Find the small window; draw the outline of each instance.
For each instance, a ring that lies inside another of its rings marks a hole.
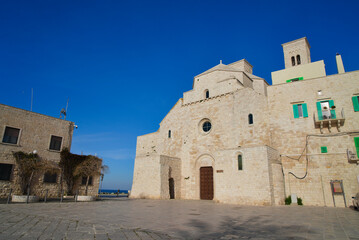
[[[171,138],[171,130],[169,130],[168,133],[168,138]]]
[[[242,155],[238,155],[238,170],[243,170]]]
[[[13,165],[11,164],[0,164],[0,180],[6,181],[10,181],[12,170]]]
[[[83,177],[82,176],[82,180],[81,185],[86,185],[87,180],[87,176]],[[93,177],[91,176],[90,175],[88,185],[92,185],[93,183]]]
[[[327,147],[326,146],[322,146],[321,149],[321,153],[327,153],[328,151],[327,152]]]
[[[206,90],[205,93],[206,100],[207,99],[209,98],[209,90]]]
[[[211,129],[211,123],[208,121],[204,122],[204,123],[202,127],[203,131],[205,132],[209,132]]]
[[[292,65],[293,66],[295,66],[295,57],[293,56],[291,57]]]
[[[44,175],[44,177],[43,182],[46,183],[57,183],[57,173],[53,173],[47,172]]]
[[[62,138],[63,137],[53,136],[52,134],[51,138],[50,145],[49,149],[52,150],[60,151],[61,150]]]
[[[293,106],[293,110],[294,118],[304,118],[308,117],[307,104],[305,103],[301,103],[303,104],[294,104]]]
[[[301,64],[301,60],[300,55],[298,55],[296,56],[297,60],[297,65],[300,65]]]
[[[3,138],[3,143],[17,144],[18,142],[20,131],[20,129],[10,127],[6,127],[5,130],[5,132]]]
[[[254,115],[250,114],[248,116],[248,122],[250,125],[253,124],[253,116]]]

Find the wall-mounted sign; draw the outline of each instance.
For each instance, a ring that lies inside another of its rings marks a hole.
[[[219,173],[223,173],[223,170],[218,170],[215,172]]]

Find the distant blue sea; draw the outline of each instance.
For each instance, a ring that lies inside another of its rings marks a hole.
[[[99,192],[99,194],[104,193],[109,194],[114,193],[112,194],[117,194],[118,190],[108,189],[100,189]],[[128,194],[128,190],[119,190],[119,193],[123,193]]]

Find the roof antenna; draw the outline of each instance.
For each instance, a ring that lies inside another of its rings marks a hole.
[[[65,110],[67,114],[67,112],[69,101],[69,97],[67,100],[66,110]],[[65,121],[66,119],[66,113],[65,115]]]
[[[33,88],[31,88],[31,107],[30,111],[32,111],[33,101]]]
[[[66,109],[62,108],[60,112],[60,119],[61,119],[63,115],[64,119],[65,120],[66,120],[68,105],[69,101],[69,97],[67,101]]]

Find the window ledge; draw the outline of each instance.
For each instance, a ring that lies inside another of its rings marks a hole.
[[[58,150],[46,149],[50,152],[54,152],[59,153],[62,151],[60,150]]]
[[[17,144],[8,143],[0,142],[0,144],[4,145],[17,147],[21,147],[21,145]]]

